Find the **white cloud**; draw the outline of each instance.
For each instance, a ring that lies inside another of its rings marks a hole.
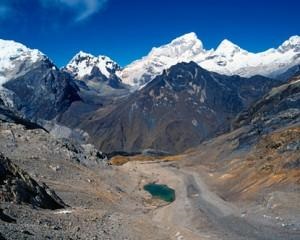
[[[103,9],[105,5],[109,0],[32,0],[32,3],[36,3],[37,5],[42,6],[46,11],[48,8],[57,9],[60,11],[67,11],[73,13],[73,21],[78,22],[84,20]],[[13,15],[22,11],[21,6],[26,3],[27,0],[0,0],[0,21],[5,20],[9,18]]]
[[[38,0],[46,7],[58,6],[56,5],[58,4],[68,8],[73,11],[76,14],[75,19],[76,21],[80,21],[85,19],[96,13],[103,8],[106,3],[109,0]]]

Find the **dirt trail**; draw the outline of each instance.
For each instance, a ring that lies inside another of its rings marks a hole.
[[[281,229],[263,225],[245,217],[240,209],[219,197],[216,193],[212,192],[204,182],[199,174],[190,170],[180,169],[176,168],[169,164],[163,163],[128,163],[129,168],[133,164],[138,173],[148,177],[149,178],[168,185],[176,190],[176,200],[168,206],[158,208],[152,212],[152,220],[168,231],[173,239],[181,240],[186,239],[218,239],[231,240],[235,239],[248,240],[280,240],[278,239],[294,240],[299,239],[299,233],[295,233]]]

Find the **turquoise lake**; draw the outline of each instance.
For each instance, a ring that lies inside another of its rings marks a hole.
[[[175,190],[171,188],[170,188],[166,185],[160,184],[151,183],[144,185],[144,190],[148,191],[153,197],[158,198],[167,202],[173,202],[175,199]]]

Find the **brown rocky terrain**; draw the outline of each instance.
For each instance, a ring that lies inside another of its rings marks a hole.
[[[298,239],[300,233],[299,218],[299,171],[297,160],[299,153],[297,142],[299,138],[299,126],[285,128],[264,136],[250,147],[244,149],[241,144],[250,130],[244,127],[205,143],[180,155],[155,158],[147,156],[117,157],[118,162],[124,158],[126,163],[120,166],[110,166],[91,151],[86,151],[66,140],[57,140],[41,129],[28,130],[21,125],[9,123],[1,123],[0,134],[1,150],[11,161],[24,169],[40,184],[44,182],[69,206],[61,210],[45,210],[26,204],[18,204],[14,202],[1,202],[4,216],[14,220],[10,222],[1,220],[0,231],[5,239],[213,239]],[[150,182],[166,184],[176,190],[176,200],[170,205],[154,199],[143,190],[143,185]]]
[[[131,195],[132,188],[130,177],[126,174],[120,174],[119,170],[108,166],[103,158],[98,155],[91,146],[78,146],[65,140],[57,140],[41,129],[27,130],[24,126],[11,123],[0,123],[0,150],[3,154],[11,159],[12,164],[16,164],[34,178],[40,186],[44,183],[56,192],[57,196],[63,200],[68,206],[61,210],[46,210],[24,203],[20,204],[12,198],[8,201],[1,201],[1,208],[4,215],[16,221],[12,223],[1,220],[0,231],[5,239],[136,239],[141,239],[145,237],[149,239],[169,239],[161,228],[152,223],[148,215],[143,213],[148,211],[144,204],[144,200],[151,197],[145,192],[141,191]]]

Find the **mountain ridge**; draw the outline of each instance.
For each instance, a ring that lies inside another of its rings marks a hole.
[[[258,75],[275,78],[279,78],[284,72],[293,67],[300,64],[300,36],[296,35],[291,37],[276,48],[271,48],[263,52],[253,53],[243,49],[226,38],[214,49],[205,49],[201,40],[197,37],[196,33],[192,32],[183,35],[172,40],[171,42],[159,47],[153,47],[149,54],[137,60],[122,68],[119,64],[108,57],[104,55],[95,56],[91,54],[81,51],[74,56],[67,65],[61,68],[78,80],[83,80],[91,86],[96,86],[95,82],[89,80],[95,76],[99,78],[101,82],[105,81],[114,88],[122,88],[119,82],[137,89],[146,83],[150,81],[164,70],[178,63],[194,61],[200,66],[208,70],[229,76],[236,75],[247,77]],[[36,49],[30,49],[20,43],[8,40],[0,40],[0,62],[2,66],[0,70],[0,85],[8,81],[10,76],[19,74],[19,63],[23,61],[30,65],[43,58],[47,58],[51,61],[46,55]]]
[[[204,50],[202,42],[195,33],[189,33],[175,39],[169,43],[157,48],[153,48],[148,54],[140,59],[135,61],[128,65],[118,74],[123,81],[128,84],[134,86],[140,86],[151,80],[158,75],[164,70],[177,63],[193,61],[207,70],[227,75],[238,75],[244,77],[250,77],[258,74],[263,76],[274,77],[284,72],[295,65],[300,64],[300,37],[296,35],[283,42],[277,49],[271,48],[265,51],[257,53],[251,53],[241,48],[237,45],[226,39],[221,42],[216,49]]]

